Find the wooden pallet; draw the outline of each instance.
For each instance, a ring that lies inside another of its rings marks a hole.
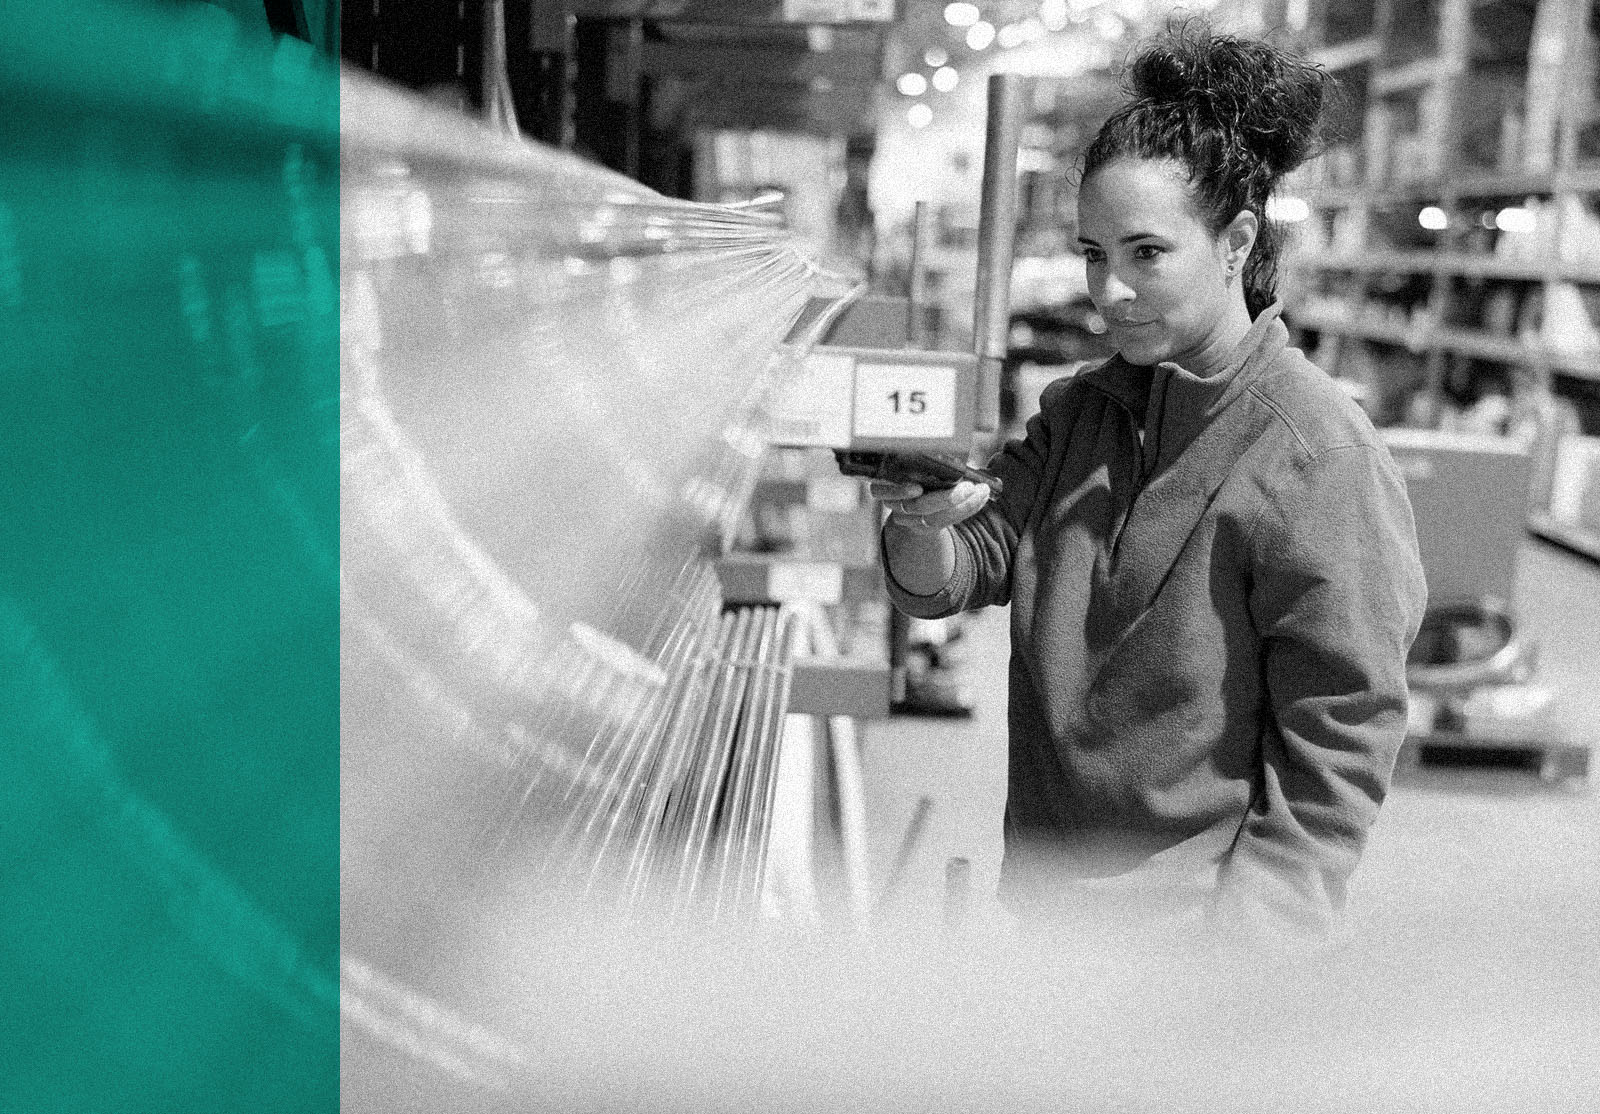
[[[1501,738],[1477,736],[1462,732],[1435,731],[1408,735],[1400,753],[1397,769],[1403,771],[1443,768],[1533,772],[1546,782],[1587,778],[1590,767],[1591,746],[1558,738]]]

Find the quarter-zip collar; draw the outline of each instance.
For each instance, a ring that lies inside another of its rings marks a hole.
[[[1248,388],[1288,345],[1288,331],[1280,319],[1282,304],[1276,301],[1261,312],[1219,370],[1209,376],[1199,376],[1168,360],[1152,367],[1129,364],[1120,354],[1080,376],[1086,383],[1121,404],[1136,420],[1143,415],[1145,467],[1141,469],[1146,478],[1167,468],[1218,415]]]

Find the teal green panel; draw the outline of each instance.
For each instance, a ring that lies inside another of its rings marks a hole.
[[[337,70],[305,43],[241,28],[217,6],[64,1],[0,7],[0,432],[0,979],[6,1006],[0,1111],[307,1111],[337,1109],[338,1014]]]
[[[336,57],[339,51],[339,0],[299,0],[298,6],[305,23],[307,37],[314,45]]]
[[[266,31],[269,25],[263,0],[203,0],[221,8],[233,15],[240,25],[262,31]]]

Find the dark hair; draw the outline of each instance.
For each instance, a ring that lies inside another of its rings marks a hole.
[[[1252,319],[1275,299],[1281,233],[1266,216],[1266,201],[1283,177],[1316,153],[1320,119],[1329,79],[1326,71],[1266,42],[1214,33],[1202,22],[1188,20],[1170,24],[1166,32],[1141,47],[1123,75],[1132,99],[1115,112],[1102,126],[1084,155],[1083,180],[1117,157],[1174,158],[1187,167],[1194,204],[1214,235],[1247,208],[1257,215],[1260,230],[1242,276],[1247,307]]]

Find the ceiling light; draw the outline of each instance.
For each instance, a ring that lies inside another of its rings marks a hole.
[[[993,42],[996,36],[996,29],[991,23],[981,20],[969,26],[966,37],[966,43],[972,50],[984,50]]]
[[[1311,211],[1309,204],[1305,199],[1297,197],[1269,197],[1266,207],[1266,215],[1268,219],[1285,223],[1297,223],[1309,219]]]
[[[1537,223],[1537,216],[1532,210],[1521,207],[1506,207],[1497,212],[1495,219],[1496,225],[1501,231],[1515,233],[1529,233],[1535,231]]]
[[[956,27],[970,27],[976,24],[981,18],[981,12],[977,6],[964,0],[958,0],[947,5],[944,11],[944,17],[947,23]]]
[[[924,103],[919,103],[911,105],[907,113],[907,120],[911,127],[919,129],[926,127],[931,122],[933,115],[931,107]]]
[[[953,91],[957,86],[959,79],[957,70],[949,66],[942,66],[933,73],[931,80],[931,84],[936,91],[945,93]]]
[[[929,67],[944,67],[949,59],[948,52],[939,47],[930,47],[924,52],[923,59],[925,64]]]
[[[1448,228],[1449,224],[1448,215],[1440,208],[1436,206],[1427,206],[1420,210],[1417,219],[1422,228],[1436,231]]]
[[[912,97],[920,96],[926,92],[928,84],[927,80],[922,74],[915,72],[910,72],[901,75],[897,80],[896,87],[901,94]]]

